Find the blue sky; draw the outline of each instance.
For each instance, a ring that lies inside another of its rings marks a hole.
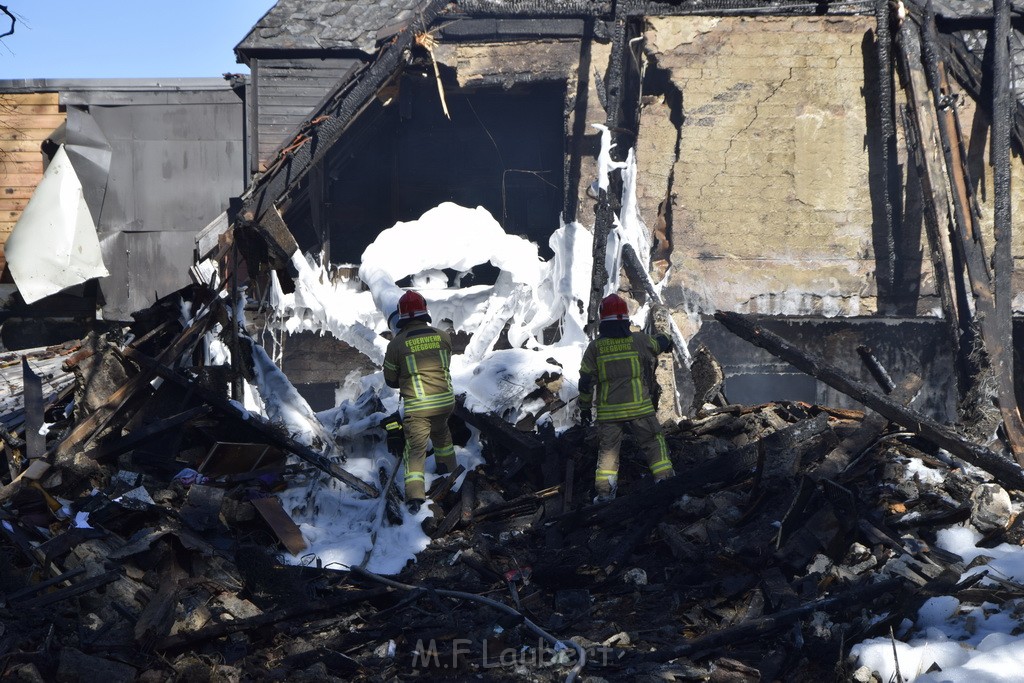
[[[15,33],[0,40],[0,79],[43,78],[55,79],[84,78],[220,77],[225,72],[248,73],[248,68],[236,62],[233,49],[276,0],[2,0],[3,4],[16,16]],[[0,34],[9,28],[9,19],[0,13]]]

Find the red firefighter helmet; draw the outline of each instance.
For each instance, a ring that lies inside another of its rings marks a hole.
[[[612,320],[628,320],[628,308],[626,302],[616,294],[611,294],[603,299],[600,305],[600,317],[602,322]]]
[[[410,320],[419,316],[427,315],[428,311],[425,299],[417,291],[411,290],[403,294],[398,303],[399,320]]]

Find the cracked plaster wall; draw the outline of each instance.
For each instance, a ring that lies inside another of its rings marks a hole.
[[[684,121],[679,133],[679,156],[673,159],[671,289],[676,292],[676,304],[706,312],[721,310],[769,314],[866,315],[876,311],[868,152],[866,147],[865,66],[861,46],[875,19],[867,17],[732,18],[678,17],[649,19],[646,34],[648,55],[682,93]],[[665,176],[665,154],[672,154],[662,125],[650,125],[659,113],[645,109],[641,121],[641,175]],[[648,197],[642,209],[649,226],[654,209]],[[647,193],[665,197],[665,186]],[[655,142],[645,139],[653,127]]]

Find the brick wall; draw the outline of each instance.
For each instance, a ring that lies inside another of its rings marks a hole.
[[[767,313],[866,315],[876,310],[868,154],[866,149],[865,68],[861,45],[875,20],[866,17],[832,18],[651,18],[646,35],[650,54],[682,92],[684,120],[674,172],[672,282],[705,308]],[[660,177],[665,162],[656,155],[641,162]]]
[[[678,129],[669,123],[670,108],[656,95],[645,96],[637,150],[641,176],[640,205],[647,226],[657,225],[659,203],[670,195],[673,276],[667,294],[680,310],[709,312],[714,310],[799,315],[872,315],[878,311],[875,251],[879,197],[872,206],[872,183],[880,184],[878,159],[869,158],[869,144],[877,144],[877,131],[867,115],[877,106],[872,17],[719,18],[715,17],[648,18],[645,36],[649,68],[663,70],[671,87],[681,92],[683,124]],[[971,159],[987,244],[991,248],[992,198],[986,121],[976,121],[975,104],[965,95],[960,98],[960,116]],[[933,313],[939,307],[923,231],[918,249],[924,252],[920,271],[911,273],[920,283],[917,313]],[[1024,212],[1024,182],[1013,183],[1013,216]],[[1013,237],[1016,259],[1024,252],[1024,237],[1018,229]],[[1014,156],[1013,178],[1024,178],[1024,164]],[[1024,273],[1018,266],[1013,291],[1024,290]],[[906,154],[900,140],[900,171],[906,184]],[[1015,310],[1024,310],[1024,295],[1017,295]],[[896,80],[897,105],[905,100]]]

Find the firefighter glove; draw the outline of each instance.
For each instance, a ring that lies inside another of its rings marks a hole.
[[[386,433],[386,442],[389,452],[395,456],[399,456],[403,454],[405,446],[404,428],[401,422],[396,416],[389,418],[383,423]]]
[[[590,408],[582,408],[580,411],[580,424],[583,426],[589,426],[592,422],[592,412]]]

